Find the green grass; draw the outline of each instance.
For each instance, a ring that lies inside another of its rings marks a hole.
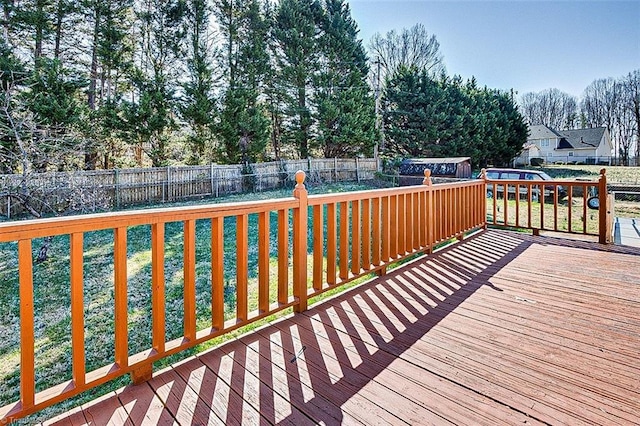
[[[607,166],[589,165],[549,165],[542,167],[531,167],[532,169],[544,171],[552,177],[556,179],[567,179],[572,180],[578,178],[583,179],[597,180],[601,169],[605,167],[608,183],[640,184],[640,167]]]
[[[71,378],[70,253],[68,235],[53,238],[47,261],[33,266],[36,352],[36,393]],[[91,371],[114,361],[114,337],[113,230],[84,233],[84,290],[86,371]],[[19,371],[20,340],[18,264],[16,243],[0,244],[0,381],[0,407],[19,399]],[[127,228],[128,312],[129,354],[134,354],[151,347],[151,228],[147,225]],[[165,248],[166,340],[183,336],[183,226],[180,222],[165,225]],[[197,220],[196,225],[196,316],[198,330],[211,325],[211,230],[209,220]],[[236,247],[235,218],[224,218],[224,240],[225,318],[235,318],[235,253]],[[125,376],[28,417],[27,422],[41,421],[129,383],[129,376]],[[257,308],[257,245],[258,214],[249,216],[249,312]],[[153,366],[157,370],[271,321],[275,317],[269,317],[176,355],[165,358]],[[275,302],[277,295],[277,213],[272,211],[270,218],[270,301]],[[186,205],[291,197],[291,190],[279,190],[262,193],[237,195],[179,204]],[[351,191],[372,188],[365,184],[334,184],[309,188],[310,194]],[[43,241],[33,240],[34,257]],[[313,300],[329,297],[332,291]],[[288,256],[291,260],[291,245],[290,240]],[[292,276],[290,260],[289,282]],[[309,255],[309,269],[313,259]],[[355,285],[365,278],[349,284]]]

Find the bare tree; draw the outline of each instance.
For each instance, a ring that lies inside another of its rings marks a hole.
[[[620,94],[620,84],[613,78],[594,80],[584,91],[581,109],[588,127],[598,127],[602,126],[606,127],[611,131],[613,127],[615,119],[616,104],[619,100]]]
[[[622,83],[624,92],[624,104],[627,111],[631,116],[635,130],[635,147],[636,165],[640,165],[640,68],[629,73],[624,79]],[[633,133],[629,136],[633,141]]]
[[[621,100],[621,83],[612,77],[604,79],[599,79],[592,82],[584,91],[581,106],[581,113],[587,127],[607,127],[614,145],[614,151],[616,156],[620,154],[620,144],[619,133],[616,128],[616,115],[619,109],[618,104]]]
[[[530,125],[544,125],[558,130],[574,128],[576,126],[577,110],[577,99],[571,95],[554,88],[536,93],[532,92],[523,94],[520,99],[520,108],[523,115],[528,121]]]
[[[438,76],[446,71],[443,55],[440,50],[440,45],[435,36],[427,31],[423,24],[417,24],[409,29],[403,28],[399,34],[394,30],[387,33],[384,37],[379,33],[373,34],[369,46],[369,55],[376,65],[371,67],[372,72],[377,80],[384,82],[387,76],[391,75],[402,66],[423,69],[433,76]],[[377,75],[377,63],[380,63],[380,76]]]

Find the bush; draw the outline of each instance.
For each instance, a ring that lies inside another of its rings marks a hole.
[[[530,161],[531,166],[542,166],[544,163],[544,159],[539,157],[533,157],[535,158],[531,158]]]

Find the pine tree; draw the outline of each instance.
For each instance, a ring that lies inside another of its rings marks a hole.
[[[142,164],[142,152],[146,153],[154,167],[166,166],[169,162],[169,147],[172,132],[176,125],[174,114],[176,107],[175,93],[177,77],[181,72],[179,59],[183,45],[185,31],[184,27],[185,3],[180,0],[174,0],[157,3],[147,0],[142,9],[137,12],[141,27],[139,53],[139,62],[132,73],[131,79],[134,90],[134,100],[126,104],[125,114],[127,126],[128,139],[135,144],[137,164]]]
[[[325,157],[352,157],[359,154],[371,155],[376,138],[374,102],[366,80],[368,72],[367,57],[361,41],[357,37],[358,32],[357,25],[351,16],[348,4],[342,0],[327,0],[325,13],[321,22],[322,33],[319,40],[323,64],[315,80],[316,86],[316,95],[314,101],[317,112],[318,142],[323,151]]]
[[[283,110],[286,121],[284,125],[285,138],[294,144],[301,158],[309,158],[311,150],[315,147],[311,128],[313,123],[310,101],[313,93],[312,82],[319,69],[319,50],[318,39],[320,32],[318,25],[322,17],[322,9],[317,0],[281,0],[276,11],[273,35],[277,43],[277,60],[279,72],[278,76],[282,85],[282,92],[285,103]]]
[[[188,81],[182,85],[183,95],[180,106],[180,114],[189,127],[188,144],[190,151],[186,161],[191,164],[198,164],[204,160],[206,148],[214,143],[212,130],[215,122],[214,75],[212,67],[213,54],[212,40],[208,29],[211,10],[206,0],[188,0],[186,18],[187,22],[188,42],[186,57],[187,61]]]
[[[225,37],[224,62],[226,69],[227,88],[223,96],[220,117],[217,129],[224,148],[220,154],[223,160],[230,163],[244,163],[256,161],[262,155],[269,138],[269,122],[265,106],[259,102],[261,87],[269,67],[269,59],[266,41],[269,27],[257,0],[231,1],[223,0],[218,11]]]

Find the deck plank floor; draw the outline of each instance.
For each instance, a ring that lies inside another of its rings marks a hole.
[[[125,388],[45,423],[57,425],[146,424],[249,424],[345,424],[349,425],[454,424],[494,425],[511,424],[632,425],[640,421],[640,249],[489,230],[427,257],[418,260],[320,304],[302,314],[287,317],[155,374],[150,382]]]

